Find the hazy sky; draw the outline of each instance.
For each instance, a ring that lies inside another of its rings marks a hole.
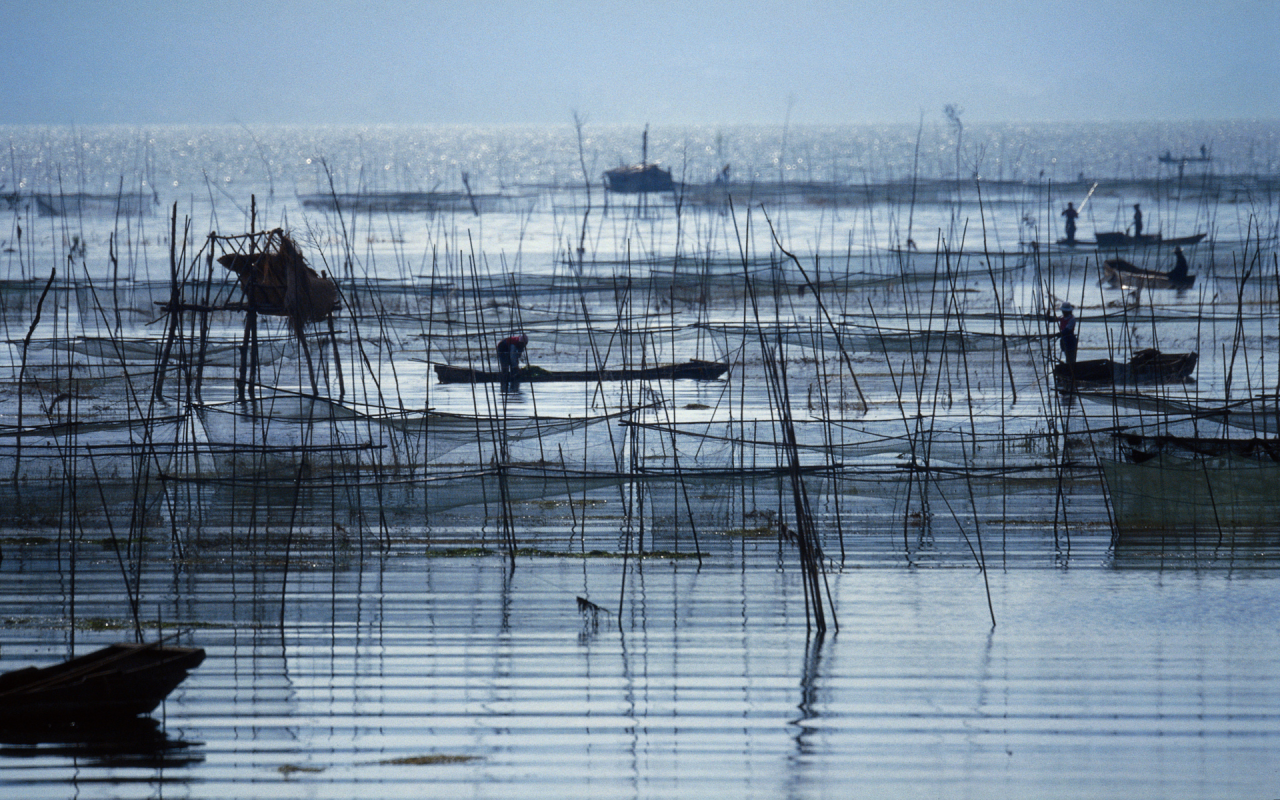
[[[409,1],[247,0],[0,0],[0,24],[6,42],[0,53],[0,123],[428,123],[569,123],[575,111],[595,124],[672,124],[917,122],[922,114],[935,119],[948,102],[961,106],[968,122],[1106,120],[1205,120],[1280,117],[1280,0],[909,1],[899,0],[832,2],[726,0],[547,2],[508,0]]]

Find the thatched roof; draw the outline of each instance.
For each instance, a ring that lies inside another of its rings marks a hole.
[[[305,324],[326,319],[338,306],[337,286],[326,274],[318,274],[308,266],[298,247],[288,235],[277,229],[263,235],[266,240],[263,244],[258,237],[250,237],[251,248],[249,252],[236,252],[223,255],[218,260],[223,266],[236,273],[247,302],[260,313],[288,317],[299,336]]]

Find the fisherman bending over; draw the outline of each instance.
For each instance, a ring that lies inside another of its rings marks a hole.
[[[525,351],[528,341],[528,337],[525,333],[508,337],[500,341],[496,348],[496,353],[503,385],[514,384],[518,381],[519,362]]]
[[[1065,229],[1066,236],[1064,241],[1070,245],[1075,243],[1076,224],[1076,219],[1079,215],[1077,210],[1074,208],[1073,203],[1069,202],[1066,209],[1060,215],[1066,218]]]
[[[1076,330],[1077,320],[1073,315],[1073,306],[1069,303],[1062,303],[1061,308],[1062,316],[1058,319],[1059,331],[1059,339],[1065,362],[1069,365],[1074,365],[1076,361],[1078,338]]]

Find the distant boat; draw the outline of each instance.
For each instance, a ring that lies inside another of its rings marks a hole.
[[[89,216],[107,217],[114,216],[148,216],[159,202],[153,194],[133,193],[103,194],[81,193],[36,193],[31,196],[39,215],[43,217],[66,217]]]
[[[671,171],[662,169],[657,164],[645,164],[624,166],[605,171],[604,176],[607,190],[619,193],[648,193],[674,191],[675,187]]]
[[[1122,232],[1101,232],[1095,233],[1095,244],[1101,248],[1138,247],[1161,245],[1176,246],[1187,246],[1197,244],[1206,237],[1208,233],[1199,233],[1189,236],[1168,238],[1164,238],[1158,233],[1135,236]]]
[[[328,211],[391,213],[429,213],[492,210],[498,208],[505,198],[499,194],[475,194],[468,192],[431,191],[425,192],[368,191],[355,193],[327,193],[298,195],[302,207]]]
[[[517,371],[514,381],[518,383],[532,382],[581,382],[678,379],[715,380],[730,370],[727,364],[697,360],[682,363],[631,369],[610,369],[575,371],[551,371],[538,367],[526,367]],[[483,383],[504,382],[504,375],[498,371],[490,371],[440,364],[434,364],[434,369],[440,383]]]
[[[1174,271],[1166,272],[1140,269],[1135,265],[1122,259],[1109,259],[1103,264],[1105,278],[1113,287],[1186,290],[1195,283],[1195,275],[1177,275]]]
[[[158,641],[146,644],[120,643],[45,668],[29,667],[0,674],[0,727],[22,728],[73,723],[88,723],[127,719],[152,712],[205,658],[204,649],[161,645]]]
[[[1145,349],[1135,353],[1127,363],[1104,359],[1079,361],[1072,365],[1058,362],[1053,371],[1056,382],[1062,387],[1069,388],[1082,384],[1147,384],[1180,382],[1189,379],[1196,366],[1198,358],[1198,353],[1165,354],[1155,349]]]
[[[670,170],[664,170],[648,160],[648,125],[646,125],[642,137],[642,157],[639,165],[621,166],[604,172],[606,190],[618,193],[649,193],[674,191],[675,185]]]
[[[1161,163],[1168,164],[1176,164],[1181,165],[1191,163],[1208,163],[1212,161],[1212,157],[1208,153],[1206,148],[1202,147],[1200,156],[1173,156],[1170,151],[1166,150],[1164,154],[1160,155],[1158,159]]]

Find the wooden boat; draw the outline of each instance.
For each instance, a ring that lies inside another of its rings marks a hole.
[[[1198,353],[1165,354],[1153,349],[1145,349],[1135,353],[1127,363],[1104,359],[1079,361],[1072,365],[1061,363],[1054,366],[1054,376],[1059,385],[1069,388],[1082,384],[1137,384],[1170,383],[1188,380],[1195,368],[1198,358]]]
[[[371,213],[420,213],[477,212],[484,210],[496,210],[504,198],[498,194],[476,194],[468,192],[433,191],[424,192],[366,191],[355,193],[330,193],[298,195],[298,199],[304,208],[332,211]]]
[[[645,193],[674,191],[675,187],[671,171],[662,169],[655,164],[646,164],[624,166],[605,171],[604,176],[607,190],[619,193]]]
[[[1180,275],[1175,271],[1164,272],[1153,270],[1144,270],[1129,262],[1118,258],[1104,261],[1104,276],[1108,283],[1114,287],[1155,289],[1160,288],[1183,290],[1190,288],[1195,283],[1195,275]]]
[[[1165,453],[1186,457],[1202,456],[1215,457],[1233,456],[1280,463],[1280,439],[1271,437],[1229,438],[1218,437],[1178,436],[1163,434],[1148,435],[1137,433],[1121,432],[1112,435],[1124,443],[1130,462],[1142,463]]]
[[[1171,152],[1167,150],[1157,158],[1159,162],[1165,164],[1171,164],[1184,165],[1190,163],[1208,163],[1212,161],[1212,156],[1208,154],[1206,149],[1202,147],[1200,156],[1190,156],[1186,155],[1174,156]]]
[[[153,642],[145,644],[119,643],[45,668],[29,667],[0,674],[0,726],[12,728],[74,723],[89,723],[130,718],[149,713],[205,659],[205,652],[202,648],[179,647]]]
[[[643,368],[572,371],[552,371],[532,366],[523,368],[517,371],[514,382],[583,382],[641,380],[667,380],[676,379],[713,380],[725,374],[729,368],[727,364],[697,360],[687,362]],[[505,379],[501,372],[482,370],[435,363],[434,369],[440,383],[476,383],[501,382]]]
[[[1158,233],[1135,236],[1122,231],[1116,232],[1095,232],[1095,244],[1101,248],[1123,248],[1153,246],[1157,245],[1178,246],[1187,246],[1197,244],[1206,237],[1208,233],[1199,233],[1189,236],[1169,238],[1164,238]]]

